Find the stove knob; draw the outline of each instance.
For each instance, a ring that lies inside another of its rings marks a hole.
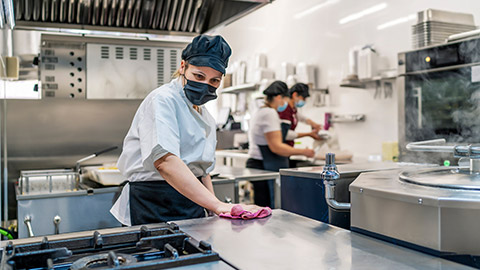
[[[9,241],[5,249],[6,249],[7,256],[8,255],[14,254],[13,253],[14,249],[13,242],[11,241]]]
[[[200,240],[199,246],[201,249],[205,251],[205,253],[210,253],[212,250],[212,248],[210,244],[202,240],[201,242]]]
[[[109,251],[107,260],[108,262],[108,266],[111,267],[118,267],[120,266],[120,262],[118,257],[113,251]]]
[[[95,231],[93,236],[94,246],[95,249],[102,248],[103,246],[103,238],[101,234],[97,231]]]
[[[174,231],[179,231],[179,226],[176,224],[172,222],[168,223],[168,224],[171,230],[172,229]]]
[[[140,229],[140,238],[148,237],[151,236],[151,232],[149,230],[147,226],[142,226]]]

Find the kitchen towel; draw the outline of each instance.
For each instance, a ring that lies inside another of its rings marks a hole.
[[[273,213],[272,212],[271,208],[267,207],[265,207],[261,209],[254,213],[244,210],[241,205],[237,205],[233,206],[230,213],[226,214],[221,214],[218,216],[222,217],[234,219],[243,219],[247,220],[249,219],[264,218],[271,215]]]

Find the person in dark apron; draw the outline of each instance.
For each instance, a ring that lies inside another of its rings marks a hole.
[[[249,140],[249,157],[246,168],[252,168],[279,172],[281,168],[289,168],[288,157],[291,155],[303,155],[310,157],[314,157],[314,151],[310,149],[297,149],[284,143],[285,138],[290,126],[281,123],[277,111],[283,111],[287,106],[286,98],[288,94],[288,86],[283,82],[279,81],[275,81],[264,90],[263,94],[266,95],[264,105],[255,113],[250,121]],[[252,182],[254,189],[254,200],[256,205],[274,207],[274,195],[273,190],[274,184],[272,179],[265,181],[256,181]]]
[[[289,97],[288,104],[287,108],[283,111],[278,113],[283,125],[289,125],[289,129],[286,135],[285,142],[289,145],[293,147],[294,145],[294,139],[305,137],[310,137],[315,140],[319,140],[321,139],[318,133],[321,128],[321,125],[310,119],[306,117],[297,110],[304,106],[309,95],[309,85],[302,83],[298,83],[289,88]],[[309,132],[295,132],[298,122],[302,122],[311,126],[312,130]],[[296,161],[289,159],[289,167],[292,168],[298,167],[296,165]]]
[[[172,81],[154,90],[145,98],[135,114],[131,127],[124,141],[122,153],[117,164],[118,168],[128,180],[121,193],[110,211],[121,223],[128,226],[203,217],[206,209],[216,214],[229,213],[234,205],[221,202],[215,197],[211,178],[209,174],[213,169],[215,161],[216,135],[216,123],[205,107],[205,103],[216,98],[216,90],[219,86],[231,53],[230,47],[221,36],[199,35],[183,51],[180,67]],[[241,205],[244,210],[255,212],[261,208],[254,205]]]

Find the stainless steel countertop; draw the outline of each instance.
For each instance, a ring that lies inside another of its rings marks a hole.
[[[380,162],[363,162],[357,163],[353,163],[336,165],[341,176],[344,177],[356,176],[363,172],[379,171],[396,169],[413,165],[410,163]],[[304,177],[309,178],[320,179],[320,175],[323,170],[323,166],[317,166],[313,167],[306,167],[286,169],[280,169],[280,175],[291,176]]]
[[[214,250],[219,253],[222,258],[240,269],[389,269],[473,269],[469,267],[418,252],[375,239],[281,210],[274,210],[273,215],[265,219],[251,220],[231,220],[215,217],[179,221],[175,221],[181,229],[199,241],[204,240],[211,244]]]
[[[215,153],[216,157],[231,158],[241,158],[248,159],[249,157],[248,153],[248,149],[237,149],[233,150],[216,150]]]
[[[265,180],[274,179],[278,177],[280,173],[270,171],[255,169],[237,167],[225,166],[216,166],[211,175],[218,173],[220,178],[226,179],[230,179],[238,181],[252,181]],[[215,181],[215,177],[211,180]]]

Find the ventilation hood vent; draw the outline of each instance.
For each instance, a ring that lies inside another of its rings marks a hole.
[[[194,35],[207,32],[232,22],[272,1],[273,0],[14,0],[14,10],[16,25],[16,29],[40,30],[57,29],[66,29],[138,33],[166,35]]]

